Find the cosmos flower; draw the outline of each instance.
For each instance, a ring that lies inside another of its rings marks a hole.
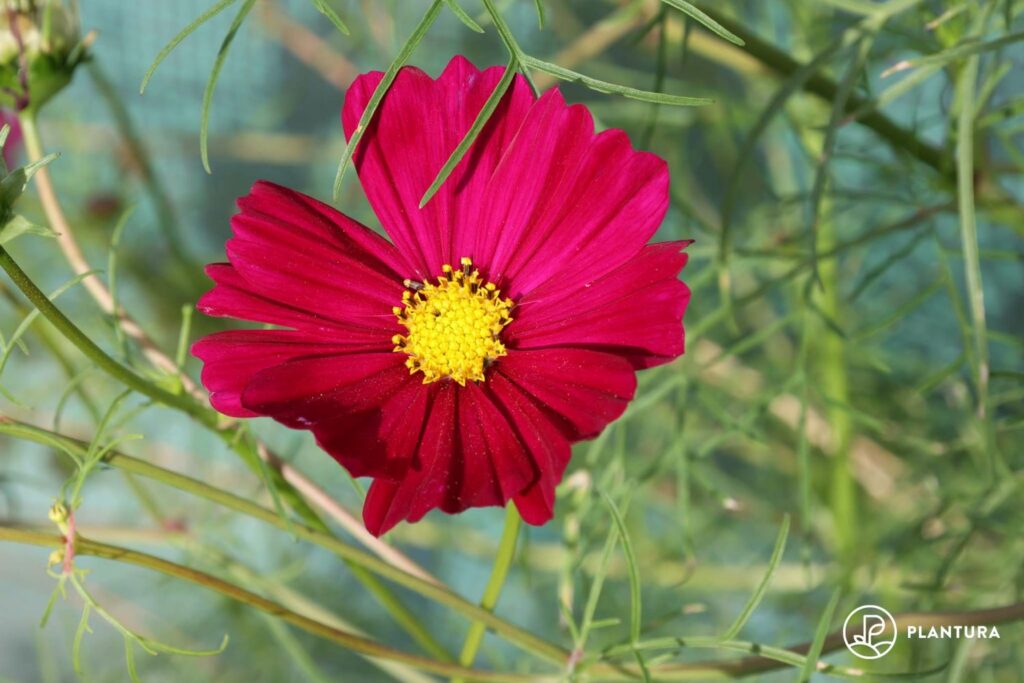
[[[311,197],[262,181],[239,201],[225,263],[207,267],[216,286],[198,302],[203,313],[269,324],[275,328],[221,332],[198,341],[192,351],[205,362],[201,377],[217,410],[235,417],[268,416],[288,427],[311,430],[320,446],[356,477],[372,477],[363,512],[365,526],[378,536],[402,520],[417,521],[435,507],[452,514],[472,507],[514,504],[526,523],[548,522],[573,443],[594,437],[623,412],[636,390],[636,371],[665,363],[684,353],[682,318],[690,291],[677,277],[686,261],[683,241],[648,245],[668,206],[668,172],[660,157],[633,150],[623,131],[596,132],[587,108],[567,105],[556,89],[536,98],[519,75],[469,152],[431,201],[419,209],[420,199],[504,73],[500,66],[482,71],[457,56],[436,81],[416,68],[402,68],[356,150],[355,163],[363,189],[390,241]],[[359,76],[346,95],[341,119],[349,139],[382,73]]]

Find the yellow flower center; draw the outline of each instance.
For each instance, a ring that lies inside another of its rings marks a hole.
[[[400,323],[407,328],[408,334],[393,336],[394,351],[407,354],[406,365],[412,374],[422,371],[424,385],[449,377],[464,387],[467,380],[484,381],[484,369],[490,362],[508,354],[499,337],[501,330],[511,322],[510,313],[513,303],[503,296],[493,283],[485,282],[469,258],[462,258],[459,271],[447,264],[442,267],[443,272],[436,284],[405,282],[407,288],[403,295],[403,306],[392,309]]]

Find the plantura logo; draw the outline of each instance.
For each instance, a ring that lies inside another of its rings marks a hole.
[[[893,648],[897,639],[897,625],[892,615],[884,608],[874,605],[864,605],[852,611],[845,620],[843,628],[843,636],[845,644],[852,654],[863,659],[871,660],[883,657]]]
[[[843,626],[843,639],[849,651],[859,658],[869,660],[879,659],[889,653],[895,645],[898,635],[898,626],[892,614],[882,607],[875,605],[863,605],[852,611],[847,617]],[[906,638],[916,640],[939,639],[1000,639],[1000,633],[996,625],[966,625],[945,624],[941,625],[907,625],[905,634]]]

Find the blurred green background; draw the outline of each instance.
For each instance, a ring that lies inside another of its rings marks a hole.
[[[626,520],[643,588],[644,638],[720,634],[733,622],[762,580],[785,514],[793,516],[788,543],[761,602],[738,637],[778,647],[812,640],[833,590],[842,589],[832,629],[857,605],[875,602],[895,612],[960,611],[1020,603],[1023,599],[1024,240],[1024,53],[1015,36],[1024,29],[1021,1],[909,2],[882,23],[878,12],[895,4],[848,0],[708,3],[754,40],[737,48],[655,0],[546,2],[546,25],[540,31],[533,1],[497,3],[526,52],[616,84],[715,99],[714,105],[675,109],[563,84],[568,100],[587,103],[601,127],[624,128],[635,144],[665,157],[672,173],[672,207],[657,239],[696,238],[684,277],[693,290],[685,358],[641,375],[641,390],[627,415],[595,441],[578,445],[552,524],[525,532],[497,612],[561,646],[571,644],[559,603],[581,614],[612,522],[596,488],[630,500]],[[144,72],[163,44],[213,3],[82,0],[81,27],[97,31],[92,63],[43,111],[40,124],[57,190],[93,267],[108,271],[113,229],[125,210],[134,206],[117,249],[117,295],[127,310],[172,354],[178,342],[182,310],[209,286],[198,264],[221,260],[235,199],[262,177],[328,200],[344,141],[338,121],[345,85],[358,73],[387,67],[428,3],[333,1],[353,33],[342,37],[310,2],[258,0],[227,56],[210,114],[210,176],[201,167],[198,138],[202,93],[233,9],[197,29],[159,68],[143,97],[137,93]],[[396,648],[417,648],[335,556],[278,531],[157,485],[144,486],[170,524],[154,524],[117,471],[103,469],[89,480],[77,520],[83,535],[169,557],[275,596],[286,590]],[[213,648],[229,633],[227,651],[210,658],[135,655],[145,681],[372,681],[393,679],[363,658],[194,586],[133,567],[81,558],[93,596],[134,630],[182,647]],[[72,681],[72,644],[82,608],[77,598],[58,602],[45,631],[37,626],[55,582],[43,570],[49,550],[3,543],[0,551],[0,681]],[[503,511],[488,508],[399,527],[389,539],[470,601],[482,593],[502,525]],[[222,443],[172,410],[148,406],[119,429],[145,436],[122,450],[271,505],[264,486]],[[1024,681],[1024,629],[1008,623],[997,641],[906,641],[871,671],[933,673],[938,680]],[[53,450],[0,436],[0,514],[7,523],[46,524],[46,513],[70,469]],[[69,376],[31,330],[3,368],[0,412],[29,423],[51,427]],[[434,75],[458,52],[481,66],[506,63],[506,52],[476,0],[461,3],[487,30],[478,36],[446,10],[410,60]],[[308,435],[260,420],[254,430],[346,506],[358,511],[360,493]],[[610,562],[596,617],[621,620],[593,632],[587,652],[628,641],[628,566],[617,549]],[[81,649],[87,680],[127,681],[121,636],[95,616]],[[46,292],[72,277],[51,240],[20,237],[10,251]],[[56,302],[106,350],[121,349],[111,323],[79,286]],[[457,653],[467,629],[463,618],[412,593],[398,592],[443,644]],[[477,665],[509,671],[545,670],[489,634]],[[81,398],[69,398],[59,430],[88,440],[97,427]],[[378,226],[351,172],[335,205],[371,226]],[[28,309],[4,278],[0,328],[8,340]],[[103,408],[121,388],[95,370],[80,384]],[[678,661],[742,656],[725,650],[684,648],[667,653]],[[973,144],[956,149],[961,108],[970,106]],[[956,184],[964,147],[973,150],[972,182]],[[191,339],[226,326],[224,321],[195,319]],[[785,668],[752,678],[794,681],[799,671]],[[58,343],[77,373],[88,366],[72,347]],[[20,208],[43,222],[31,188]],[[840,650],[828,662],[866,667]],[[972,268],[970,238],[975,221],[979,264]],[[126,359],[143,369],[145,362],[130,347]],[[40,320],[31,329],[57,338]],[[976,88],[962,85],[976,67]]]

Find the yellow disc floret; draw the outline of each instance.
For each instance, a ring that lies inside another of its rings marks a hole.
[[[512,300],[503,297],[493,282],[485,282],[469,258],[462,258],[458,271],[446,263],[436,285],[407,282],[401,306],[393,309],[400,323],[408,329],[407,335],[394,335],[395,351],[409,355],[406,364],[412,374],[422,371],[424,384],[449,378],[464,386],[467,380],[484,381],[484,369],[490,362],[508,354],[498,335],[511,320]]]

